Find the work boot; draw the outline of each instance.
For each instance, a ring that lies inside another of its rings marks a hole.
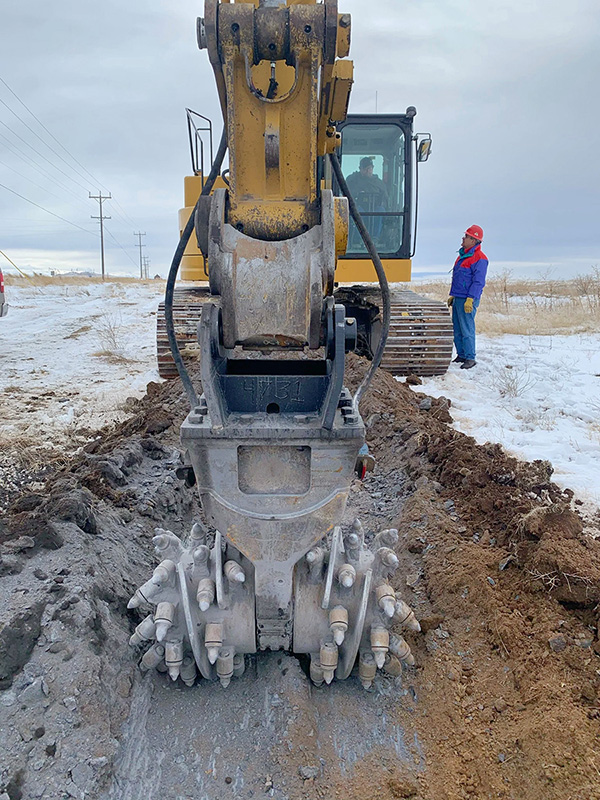
[[[466,359],[457,355],[455,359],[453,359],[453,363],[462,363],[466,361]]]
[[[465,359],[461,365],[460,369],[469,369],[473,368],[476,364],[476,361],[471,359]]]

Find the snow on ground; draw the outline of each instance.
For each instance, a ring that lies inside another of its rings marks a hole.
[[[468,371],[453,363],[445,376],[427,379],[417,389],[434,396],[444,395],[452,400],[451,412],[456,428],[472,436],[479,442],[500,442],[510,453],[527,460],[548,459],[555,467],[553,478],[559,485],[573,489],[578,496],[597,505],[600,501],[600,334],[574,334],[545,336],[505,335],[494,337],[478,336],[477,366]]]
[[[0,447],[20,442],[59,445],[73,440],[82,429],[97,429],[107,422],[124,417],[123,404],[127,397],[143,395],[147,382],[159,379],[155,364],[155,330],[157,306],[162,296],[162,286],[122,283],[91,284],[85,285],[53,285],[21,288],[7,286],[9,314],[0,321]]]

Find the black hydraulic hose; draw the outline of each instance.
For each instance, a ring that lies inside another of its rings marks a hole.
[[[382,296],[383,316],[381,336],[375,352],[369,369],[365,375],[353,398],[354,411],[358,412],[360,400],[370,384],[376,370],[380,365],[389,333],[391,313],[391,302],[389,286],[381,260],[374,243],[365,225],[343,175],[340,162],[336,154],[331,154],[330,159],[334,174],[343,194],[348,200],[350,212],[374,265],[378,278]]]
[[[219,175],[222,163],[227,147],[227,138],[225,128],[211,170],[196,204],[183,231],[172,261],[167,280],[165,295],[165,316],[167,336],[173,359],[192,408],[198,406],[198,398],[192,382],[183,361],[176,338],[173,320],[173,299],[175,283],[183,255],[193,231],[196,211],[200,202],[200,197],[210,194],[215,181]]]

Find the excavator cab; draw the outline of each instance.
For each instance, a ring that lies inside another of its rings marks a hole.
[[[342,171],[368,229],[380,255],[390,258],[406,258],[410,256],[411,178],[410,148],[412,133],[412,119],[403,115],[352,115],[342,127],[341,165]],[[353,220],[351,223],[346,258],[368,258],[366,247]]]
[[[418,163],[427,159],[430,151],[432,137],[428,134],[413,134],[414,107],[409,107],[405,114],[354,114],[338,125],[342,138],[340,153],[342,171],[362,216],[381,257],[390,282],[411,281],[411,262],[416,237],[417,181]],[[375,271],[365,246],[353,220],[351,220],[347,253],[339,259],[336,272],[337,283],[362,282],[375,282]],[[342,192],[333,180],[334,195]]]
[[[427,160],[431,151],[431,134],[412,132],[416,109],[411,106],[402,114],[349,115],[338,125],[342,138],[339,154],[342,172],[362,218],[381,259],[391,291],[391,321],[381,366],[396,375],[438,375],[447,370],[452,354],[452,330],[451,321],[445,304],[419,295],[397,285],[411,281],[412,263],[416,243],[419,164]],[[353,219],[350,219],[347,251],[337,259],[335,299],[357,323],[358,353],[371,359],[377,348],[382,333],[382,298],[374,265]],[[334,194],[342,194],[334,178],[332,184]]]

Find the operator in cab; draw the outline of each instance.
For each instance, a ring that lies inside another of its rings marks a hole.
[[[388,203],[388,194],[385,186],[383,182],[378,176],[374,174],[374,159],[371,157],[363,157],[359,164],[359,170],[349,175],[346,180],[351,193],[355,199],[360,210],[371,211],[379,211],[386,210]]]
[[[454,339],[457,355],[454,361],[461,364],[461,369],[470,369],[476,365],[476,346],[475,317],[485,283],[488,265],[488,259],[481,249],[483,231],[480,226],[472,225],[465,232],[459,254],[454,266],[448,306],[452,308],[452,315]]]

